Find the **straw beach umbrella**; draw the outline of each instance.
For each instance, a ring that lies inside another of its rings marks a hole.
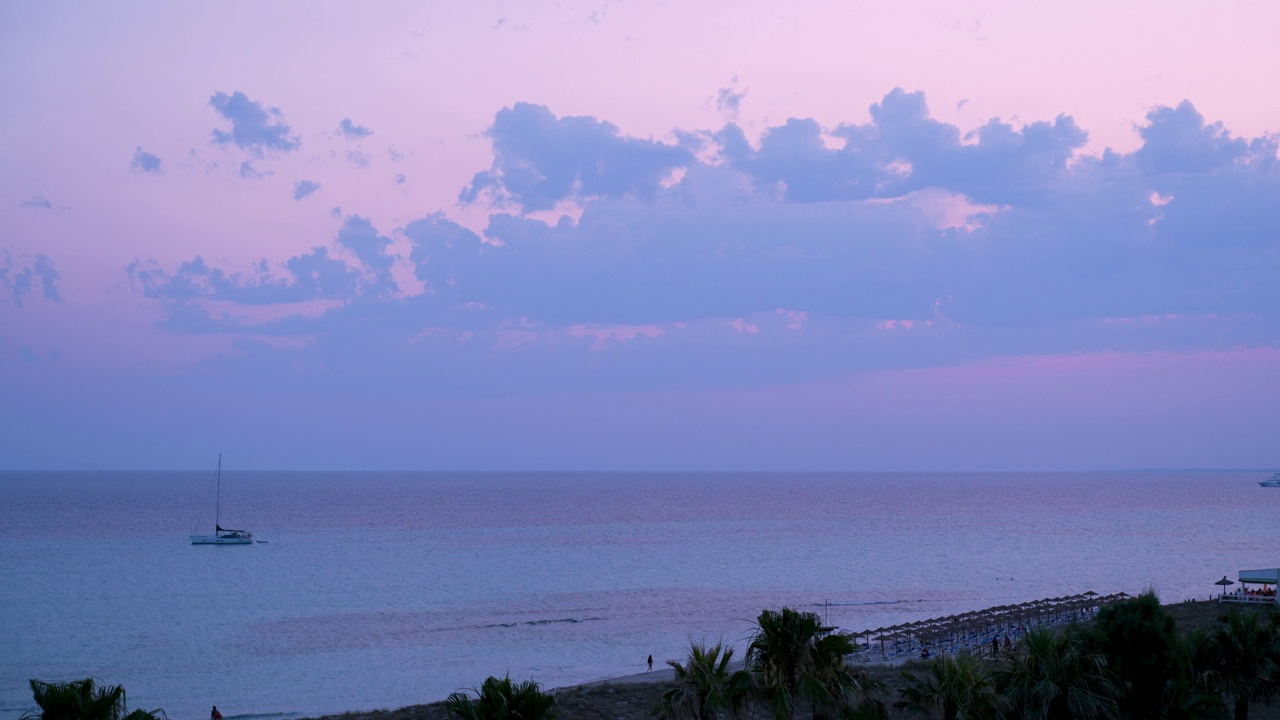
[[[1221,586],[1221,594],[1225,596],[1225,591],[1228,586],[1235,584],[1235,582],[1230,580],[1224,575],[1222,579],[1215,582],[1215,585]]]
[[[882,631],[881,634],[874,639],[880,641],[882,655],[886,654],[885,647],[885,641],[889,639],[893,639],[898,636],[895,634],[888,634]],[[883,630],[888,630],[888,628],[884,628]]]
[[[855,635],[855,638],[860,638],[865,637],[865,648],[868,653],[871,649],[872,636],[878,630],[866,629]]]
[[[902,623],[894,627],[895,633],[899,639],[903,639],[907,641],[909,649],[913,633],[913,624],[909,623]]]
[[[883,627],[873,630],[867,631],[868,639],[868,649],[870,649],[870,642],[877,640],[881,641],[881,650],[883,655],[884,650],[883,641],[885,638],[885,633],[889,631],[890,627]],[[873,635],[878,635],[878,637],[870,637]]]

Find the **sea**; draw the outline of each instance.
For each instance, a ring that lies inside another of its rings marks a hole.
[[[1069,594],[1155,591],[1164,603],[1209,597],[1240,569],[1280,567],[1280,489],[1259,488],[1263,472],[923,473],[448,473],[223,471],[221,524],[252,531],[258,542],[247,546],[192,546],[187,536],[213,530],[215,493],[213,472],[1,473],[0,495],[0,718],[33,709],[28,679],[55,681],[88,677],[125,687],[130,708],[163,709],[172,720],[204,720],[214,704],[229,718],[295,717],[433,702],[480,685],[487,676],[533,679],[548,688],[643,672],[650,654],[657,665],[686,656],[691,642],[724,643],[742,653],[759,611],[787,606],[819,613],[830,624],[853,632],[965,611]]]

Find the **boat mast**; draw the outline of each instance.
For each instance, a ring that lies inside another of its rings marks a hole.
[[[221,452],[219,455],[216,474],[217,482],[215,516],[215,537],[220,530],[220,482],[221,460]]]

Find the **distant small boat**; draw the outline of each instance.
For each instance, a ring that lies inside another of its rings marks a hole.
[[[215,515],[215,533],[211,535],[190,535],[192,545],[239,545],[252,544],[254,541],[251,533],[243,530],[225,529],[220,526],[220,492],[221,470],[221,454],[219,454],[216,476],[217,480]]]
[[[1278,472],[1266,480],[1260,481],[1259,485],[1263,487],[1280,487],[1280,472]]]

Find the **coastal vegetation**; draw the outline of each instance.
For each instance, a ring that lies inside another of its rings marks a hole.
[[[952,656],[944,655],[934,659],[924,673],[902,672],[902,683],[898,690],[899,699],[894,706],[906,711],[909,717],[931,718],[936,715],[946,720],[995,717],[997,713],[996,693],[988,667],[966,650]]]
[[[737,715],[748,699],[751,687],[751,676],[745,670],[730,670],[733,648],[724,648],[719,644],[709,648],[702,644],[693,643],[687,661],[683,664],[674,660],[667,661],[675,673],[674,687],[664,692],[655,707],[654,714],[665,720],[687,717],[693,720],[715,720],[726,713]]]
[[[26,712],[21,720],[159,720],[165,717],[163,710],[127,710],[125,689],[121,686],[98,686],[93,678],[63,682],[46,682],[34,679],[29,680],[34,701],[39,709]]]
[[[761,612],[748,647],[744,668],[731,671],[731,650],[693,645],[686,663],[669,662],[677,670],[675,687],[667,689],[650,713],[659,720],[794,720],[879,720],[898,717],[949,720],[1214,720],[1280,717],[1270,702],[1280,694],[1280,615],[1273,609],[1240,609],[1201,603],[1180,628],[1175,607],[1162,606],[1152,592],[1104,606],[1090,619],[1061,626],[1032,628],[1012,647],[968,649],[907,662],[901,669],[854,664],[857,638],[822,626],[817,615],[788,608]]]
[[[1161,606],[1152,592],[1104,607],[1090,621],[1054,628],[1031,629],[1015,647],[981,657],[966,652],[941,657],[900,672],[895,706],[911,717],[942,718],[999,718],[1007,720],[1183,720],[1228,718],[1246,720],[1256,708],[1275,718],[1274,708],[1266,707],[1280,688],[1280,616],[1274,611],[1227,609],[1205,625],[1182,631],[1168,608]]]
[[[764,610],[757,619],[757,627],[748,646],[746,664],[756,693],[776,720],[789,720],[804,708],[816,720],[844,716],[850,712],[871,713],[873,718],[883,714],[877,696],[883,688],[846,661],[856,648],[853,636],[824,628],[817,614],[784,607],[781,611]]]
[[[483,682],[474,699],[463,693],[452,693],[444,703],[445,709],[457,720],[548,720],[556,715],[556,701],[553,695],[542,692],[538,683],[531,680],[515,683],[508,677],[500,679],[490,676]]]
[[[1008,653],[991,673],[992,686],[1001,689],[1000,698],[1002,713],[1007,716],[1050,719],[1063,718],[1113,718],[1119,715],[1120,688],[1108,668],[1106,657],[1090,647],[1086,637],[1075,627],[1068,627],[1063,633],[1045,629],[1033,629],[1024,637],[1019,651]]]
[[[668,660],[674,678],[667,680],[643,673],[644,682],[607,682],[545,691],[535,682],[492,677],[470,693],[455,693],[443,702],[388,711],[342,715],[330,720],[608,720],[1095,720],[1155,719],[1160,720],[1280,720],[1280,707],[1271,704],[1280,696],[1280,615],[1270,608],[1236,608],[1203,602],[1162,606],[1152,593],[1110,604],[1082,622],[1031,629],[1013,646],[996,650],[987,644],[897,666],[857,664],[857,638],[823,625],[816,614],[788,608],[761,612],[740,662],[731,647],[693,643],[684,661]],[[155,720],[164,713],[125,713],[123,688],[97,686],[90,680],[61,683],[31,682],[39,709],[23,717],[42,720]]]

